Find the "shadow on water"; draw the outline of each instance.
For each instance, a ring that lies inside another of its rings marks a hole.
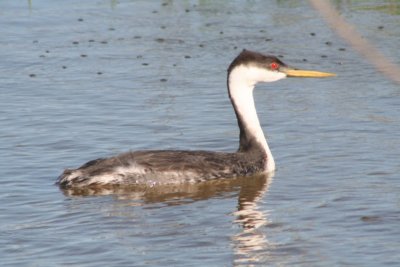
[[[267,192],[274,174],[261,174],[251,177],[240,177],[232,179],[225,179],[210,181],[194,184],[188,184],[147,187],[98,187],[66,189],[61,189],[66,196],[71,197],[103,196],[108,195],[112,195],[116,201],[123,200],[129,200],[140,206],[155,203],[164,203],[167,205],[182,205],[197,201],[220,197],[232,197],[237,195],[238,200],[237,211],[233,212],[234,217],[235,215],[234,223],[239,226],[240,231],[231,236],[231,240],[234,253],[234,265],[252,264],[264,261],[269,244],[264,233],[258,229],[268,223],[266,211],[260,211],[258,204]]]

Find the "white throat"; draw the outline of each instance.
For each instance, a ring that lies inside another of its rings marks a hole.
[[[286,77],[286,75],[278,72],[271,72],[252,66],[236,66],[231,72],[229,76],[228,82],[230,97],[238,116],[240,116],[241,122],[246,134],[255,139],[259,145],[263,148],[267,157],[266,171],[275,171],[275,163],[273,157],[266,140],[258,118],[254,102],[253,91],[257,82],[265,81],[265,82],[278,80]]]

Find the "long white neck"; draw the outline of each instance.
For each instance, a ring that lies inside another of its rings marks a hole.
[[[240,131],[240,143],[239,152],[245,152],[258,151],[264,154],[267,158],[266,170],[271,171],[275,170],[275,163],[272,155],[266,140],[257,115],[253,96],[253,92],[257,79],[254,75],[259,75],[256,73],[248,73],[252,70],[244,66],[240,66],[232,70],[228,78],[228,87],[229,95],[235,111]]]

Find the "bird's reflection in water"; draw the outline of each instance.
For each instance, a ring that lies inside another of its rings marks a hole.
[[[238,202],[238,210],[234,213],[236,217],[235,222],[240,225],[242,230],[237,234],[232,237],[235,257],[234,262],[234,266],[251,266],[255,264],[265,263],[266,251],[268,249],[269,245],[264,232],[260,228],[268,223],[267,215],[265,211],[259,210],[258,203],[263,197],[267,191],[273,176],[273,174],[261,176],[243,185],[240,190]]]
[[[135,187],[120,186],[77,188],[62,189],[64,194],[71,197],[76,196],[94,196],[111,195],[117,200],[129,200],[130,205],[139,205],[141,206],[152,203],[163,203],[167,205],[181,205],[200,200],[204,200],[221,196],[226,197],[238,196],[238,209],[233,214],[235,217],[234,223],[240,226],[241,231],[231,237],[232,245],[234,249],[234,260],[235,266],[247,266],[265,260],[265,251],[268,247],[268,243],[265,235],[259,228],[267,223],[266,212],[258,209],[258,203],[267,191],[273,175],[262,174],[251,177],[244,177],[228,179],[222,179],[193,184],[187,184],[147,187]]]
[[[222,179],[214,180],[198,183],[185,183],[173,185],[159,185],[151,187],[145,186],[113,186],[109,185],[69,188],[60,188],[65,195],[70,197],[99,196],[113,195],[116,199],[127,199],[140,201],[144,204],[148,203],[169,202],[171,201],[178,205],[181,199],[183,204],[188,203],[188,198],[194,201],[207,199],[230,193],[235,193],[240,192],[239,204],[241,199],[249,201],[252,197],[252,193],[254,190],[254,199],[258,199],[256,195],[260,190],[264,190],[268,181],[268,176],[263,174],[251,177],[241,177],[229,179]],[[240,203],[239,210],[243,209]]]

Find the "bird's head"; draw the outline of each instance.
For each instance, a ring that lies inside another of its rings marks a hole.
[[[228,80],[240,80],[254,86],[257,82],[273,82],[288,77],[318,78],[335,76],[335,74],[331,73],[317,71],[303,70],[291,67],[287,65],[278,58],[270,55],[264,55],[260,53],[247,50],[243,50],[233,61],[228,68]]]

